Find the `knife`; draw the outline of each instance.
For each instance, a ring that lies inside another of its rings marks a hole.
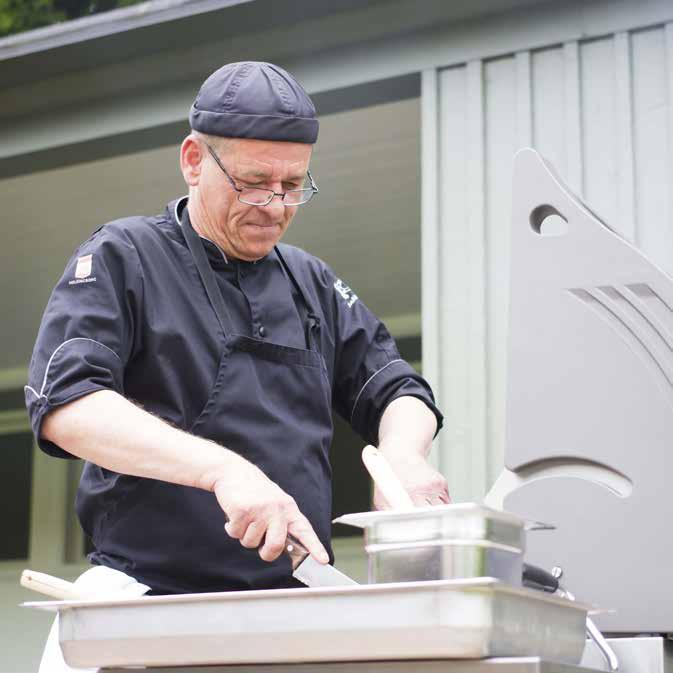
[[[292,568],[292,576],[311,588],[338,586],[348,586],[357,585],[357,582],[329,564],[322,564],[315,560],[301,542],[288,532],[286,539],[284,551],[290,559]],[[225,523],[229,521],[229,517],[225,514]]]
[[[288,533],[285,545],[285,551],[291,560],[294,577],[309,587],[348,586],[359,584],[351,578],[329,564],[322,564],[316,561],[302,544],[295,537]]]

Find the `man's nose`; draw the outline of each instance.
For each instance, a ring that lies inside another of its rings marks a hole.
[[[284,213],[285,207],[282,194],[276,193],[269,204],[265,208],[270,216],[274,217],[283,217]]]

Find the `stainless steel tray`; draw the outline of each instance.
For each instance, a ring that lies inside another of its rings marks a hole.
[[[461,580],[304,589],[146,597],[123,601],[75,601],[24,603],[28,607],[60,611],[60,641],[66,662],[73,667],[146,666],[400,660],[413,659],[473,659],[504,656],[534,656],[573,664],[579,662],[584,649],[587,606],[526,589],[511,587],[488,577],[476,580]]]

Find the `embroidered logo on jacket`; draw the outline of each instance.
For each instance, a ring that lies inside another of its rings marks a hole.
[[[352,290],[349,286],[345,285],[341,279],[337,279],[334,284],[335,289],[342,297],[346,301],[349,308],[358,300],[358,297]]]
[[[72,285],[82,283],[96,282],[96,277],[91,277],[92,267],[92,259],[93,255],[89,254],[78,258],[77,261],[75,271],[75,280],[72,280],[67,284]]]

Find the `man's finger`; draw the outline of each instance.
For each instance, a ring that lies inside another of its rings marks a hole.
[[[250,514],[246,513],[237,517],[232,517],[224,526],[225,530],[232,538],[241,539],[244,535],[248,527],[255,519]]]
[[[265,523],[258,521],[253,521],[248,527],[240,541],[241,545],[247,548],[254,549],[260,546],[265,534],[267,527]]]
[[[411,494],[412,502],[415,507],[425,507],[433,505],[432,496],[426,493],[417,493],[415,494]]]
[[[314,559],[321,563],[325,564],[329,562],[329,557],[324,547],[317,536],[308,520],[304,516],[302,518],[291,523],[288,527],[288,532],[299,540],[309,552]]]
[[[270,521],[266,530],[266,534],[264,544],[259,550],[260,557],[265,561],[270,562],[278,558],[285,548],[285,544],[287,535],[287,526],[285,522],[282,518],[275,518]]]

